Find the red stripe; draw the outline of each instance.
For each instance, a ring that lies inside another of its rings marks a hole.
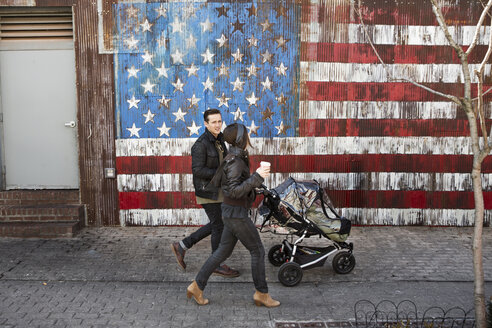
[[[375,45],[384,63],[391,64],[459,64],[460,62],[455,52],[448,46],[397,45]],[[301,43],[301,49],[300,60],[305,61],[328,62],[355,63],[380,63],[372,47],[368,44],[327,43],[307,43]],[[467,61],[471,64],[481,62],[487,52],[488,46],[484,45],[478,45],[469,57]]]
[[[381,1],[375,0],[371,2],[364,1],[364,5],[361,9],[363,20],[365,24],[407,25],[438,25],[435,15],[432,10],[431,1],[419,1],[418,3],[411,1],[401,3],[391,2],[385,2],[383,6]],[[455,25],[461,26],[466,25],[471,25],[475,26],[479,19],[483,8],[479,1],[467,2],[469,1],[460,1],[460,6],[442,6],[441,8],[446,22],[448,26]],[[354,14],[352,23],[359,23],[359,16]],[[489,26],[491,20],[487,19],[484,25]]]
[[[272,163],[272,171],[280,173],[305,172],[339,172],[343,173],[352,172],[404,172],[427,173],[467,173],[471,172],[473,156],[469,155],[424,155],[386,154],[349,154],[345,155],[257,155],[249,157],[252,169],[258,167],[260,161],[265,160]],[[159,174],[182,173],[191,174],[191,156],[163,156],[161,157],[116,157],[117,174]],[[492,173],[492,156],[487,156],[482,165],[482,173]],[[178,162],[182,165],[172,165]]]
[[[299,122],[299,135],[305,137],[342,136],[359,136],[363,137],[370,136],[395,136],[400,137],[413,136],[453,137],[470,135],[468,120],[448,119],[435,119],[427,120],[419,119],[415,120],[407,119],[371,119],[363,120],[355,119],[351,120],[339,119],[332,119],[328,120],[322,119],[301,119]],[[487,120],[487,131],[489,131],[492,120]]]
[[[473,192],[469,191],[465,192],[457,191],[395,191],[335,190],[326,190],[336,207],[385,208],[408,208],[453,209],[474,209],[474,203]],[[195,208],[200,206],[196,204],[194,192],[119,192],[120,209],[124,210],[131,209],[153,209],[157,208],[164,209]],[[484,197],[485,209],[492,209],[492,192],[484,192]]]
[[[301,95],[301,100],[332,101],[442,101],[446,98],[436,95],[410,83],[381,83],[377,82],[367,83],[359,83],[306,81],[302,86]],[[457,83],[426,83],[425,85],[430,88],[447,94],[458,96],[462,96],[463,92],[463,84]],[[492,100],[492,91],[484,96],[484,100],[488,101]],[[476,97],[476,84],[472,85],[472,97]],[[483,90],[485,91],[490,87],[484,86]]]
[[[377,0],[369,1],[364,0],[361,12],[365,24],[404,25],[438,25],[435,15],[434,15],[430,1],[420,1],[418,4],[414,1],[400,2],[382,2]],[[317,5],[302,5],[302,22],[307,23],[313,21],[321,23],[325,22],[330,23],[359,23],[359,17],[356,12],[350,13],[350,4],[345,5],[325,5],[321,6]],[[479,1],[467,2],[469,1],[460,1],[460,6],[443,6],[441,9],[448,25],[476,25],[483,9]],[[488,19],[483,24],[489,27]]]
[[[191,156],[136,156],[132,157],[116,157],[116,167],[118,174],[170,174],[174,173],[178,174],[183,173],[191,173]]]

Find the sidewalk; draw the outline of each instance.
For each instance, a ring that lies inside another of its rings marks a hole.
[[[240,278],[230,279],[212,276],[205,293],[211,304],[201,307],[186,299],[185,290],[210,252],[210,241],[206,239],[187,252],[185,259],[189,267],[185,273],[177,265],[169,246],[172,241],[178,240],[197,228],[169,227],[148,228],[129,227],[125,228],[88,228],[72,239],[0,239],[0,327],[259,327],[327,327],[331,322],[354,321],[354,305],[360,300],[368,300],[375,304],[387,299],[397,304],[406,299],[415,303],[420,313],[434,305],[446,309],[457,306],[467,310],[473,309],[472,228],[384,227],[355,227],[348,241],[353,242],[357,264],[353,272],[347,275],[334,274],[330,257],[324,267],[304,271],[303,281],[296,287],[286,288],[277,281],[277,268],[266,262],[267,276],[271,295],[283,302],[280,307],[271,309],[256,307],[252,301],[254,288],[251,277],[249,254],[243,246],[238,244],[232,256],[226,263],[242,272]],[[485,228],[483,248],[487,300],[492,294],[492,228]],[[266,251],[282,240],[282,236],[262,234]],[[304,244],[317,245],[326,244],[326,239],[312,237]]]

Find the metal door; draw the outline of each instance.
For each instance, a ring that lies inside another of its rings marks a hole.
[[[3,137],[6,189],[38,189],[42,188],[55,189],[75,189],[79,187],[78,158],[76,119],[76,86],[74,49],[63,49],[61,50],[38,50],[0,51],[0,92],[3,115]]]

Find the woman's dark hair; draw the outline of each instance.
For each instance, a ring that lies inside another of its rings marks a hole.
[[[208,116],[210,115],[217,114],[221,114],[221,112],[217,109],[213,108],[211,109],[207,109],[204,113],[204,121],[208,123]]]
[[[246,149],[246,147],[251,145],[248,133],[246,127],[242,124],[238,123],[234,123],[229,125],[224,129],[223,133],[225,141],[232,145],[242,149]]]

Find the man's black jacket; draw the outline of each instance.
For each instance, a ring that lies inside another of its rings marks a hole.
[[[199,137],[192,147],[191,151],[192,159],[192,164],[193,182],[196,196],[209,199],[216,200],[218,199],[219,188],[214,186],[208,185],[220,164],[219,159],[219,155],[215,145],[216,141],[219,141],[224,151],[224,158],[227,154],[227,149],[224,142],[222,132],[217,137],[217,139],[206,129],[204,133]],[[205,190],[205,185],[208,188]]]

